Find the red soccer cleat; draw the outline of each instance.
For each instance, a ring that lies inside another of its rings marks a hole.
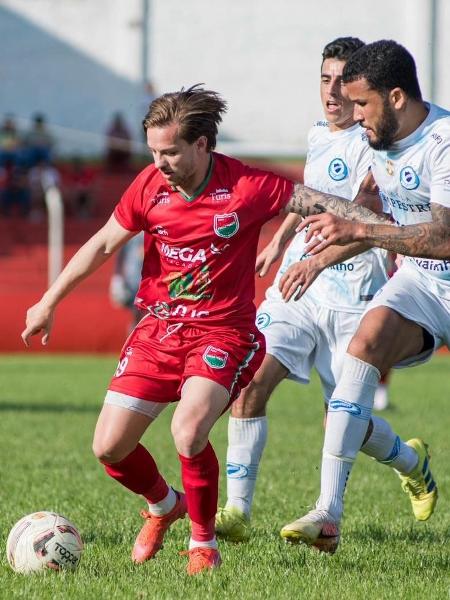
[[[145,510],[141,510],[141,515],[146,521],[136,539],[132,552],[132,560],[136,563],[142,563],[154,557],[162,547],[165,533],[175,521],[184,517],[187,511],[185,495],[176,491],[177,499],[174,507],[168,514],[161,516],[156,516]]]
[[[202,547],[195,547],[192,549],[181,553],[182,555],[186,555],[190,558],[187,567],[187,571],[188,575],[194,575],[209,569],[214,569],[220,566],[222,561],[218,550],[217,549]]]

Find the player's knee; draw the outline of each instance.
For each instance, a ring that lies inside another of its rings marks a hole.
[[[205,432],[200,423],[188,423],[180,424],[175,421],[172,422],[171,430],[177,452],[183,456],[190,457],[194,456],[203,450],[208,440],[208,432]]]
[[[237,400],[233,403],[231,412],[233,417],[240,418],[251,418],[264,416],[266,413],[266,406],[269,396],[268,388],[265,382],[255,379],[243,390]]]
[[[379,341],[373,336],[364,332],[357,332],[350,342],[347,351],[349,354],[365,362],[378,367],[382,358],[380,355],[381,347]]]
[[[123,460],[131,451],[127,448],[121,447],[120,445],[108,442],[107,440],[98,439],[94,438],[92,448],[93,452],[96,457],[101,463],[110,464],[114,464],[119,462]]]

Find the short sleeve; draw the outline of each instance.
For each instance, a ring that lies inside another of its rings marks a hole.
[[[268,171],[252,169],[246,177],[247,194],[250,202],[255,210],[261,215],[261,220],[265,221],[269,220],[278,214],[287,204],[292,196],[294,185],[293,181]]]
[[[144,193],[145,183],[147,178],[144,170],[136,178],[126,190],[122,196],[114,211],[114,215],[118,222],[126,229],[130,231],[140,231],[144,229],[143,224],[143,215]]]

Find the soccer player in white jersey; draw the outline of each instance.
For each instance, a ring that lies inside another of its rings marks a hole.
[[[300,383],[309,383],[311,367],[316,367],[321,380],[325,402],[331,398],[347,346],[369,301],[387,280],[387,252],[378,248],[342,262],[339,255],[325,257],[325,262],[306,257],[303,233],[297,234],[286,252],[281,266],[258,311],[256,324],[266,337],[267,351],[264,361],[252,382],[242,393],[233,406],[229,426],[229,443],[227,455],[227,485],[228,497],[226,507],[220,510],[216,519],[216,532],[237,542],[249,537],[250,514],[258,467],[267,437],[266,405],[274,388],[286,377]],[[366,186],[371,158],[371,153],[363,129],[353,120],[353,105],[341,92],[341,77],[345,61],[364,43],[356,38],[335,39],[325,46],[322,56],[321,77],[321,99],[326,120],[318,121],[310,131],[308,139],[308,155],[305,170],[305,184],[325,192],[336,193],[348,199],[367,200]],[[279,255],[301,219],[296,215],[289,215],[269,246],[258,258],[262,275]],[[376,430],[391,430],[388,424],[376,416]],[[298,303],[292,298],[301,281],[304,295]],[[362,450],[371,455],[371,444]],[[305,265],[311,278],[305,281]],[[314,284],[308,287],[316,276]]]
[[[343,510],[343,496],[352,465],[366,433],[371,413],[374,391],[381,374],[392,366],[403,367],[426,362],[438,346],[450,344],[450,112],[422,100],[414,60],[408,51],[394,41],[381,40],[363,47],[349,59],[343,73],[343,81],[350,99],[355,102],[354,117],[365,129],[373,152],[372,171],[385,203],[396,224],[366,224],[362,218],[351,222],[325,213],[305,219],[301,227],[310,226],[306,239],[313,240],[309,246],[312,252],[318,252],[332,244],[353,243],[358,240],[405,255],[404,261],[396,274],[369,305],[348,348],[341,374],[329,404],[321,472],[321,494],[315,510],[283,528],[287,534],[310,545],[317,545],[325,533],[335,533],[336,547]],[[398,469],[405,489],[410,493],[416,518],[424,521],[432,514],[437,500],[437,487],[429,469],[429,457],[426,446],[418,439],[407,442],[419,457],[411,473]]]

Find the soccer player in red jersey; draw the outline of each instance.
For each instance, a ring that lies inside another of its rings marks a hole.
[[[194,574],[221,564],[213,527],[218,495],[218,461],[207,436],[215,422],[250,381],[263,360],[265,341],[255,325],[254,274],[258,237],[262,225],[285,207],[306,216],[327,210],[346,217],[349,202],[318,193],[269,172],[251,168],[238,161],[214,152],[218,127],[227,105],[217,93],[196,87],[162,95],[153,101],[143,122],[154,163],[143,170],[127,189],[107,223],[78,251],[40,301],[28,310],[22,338],[27,346],[31,336],[41,333],[44,346],[49,342],[55,307],[73,288],[103,264],[112,254],[142,230],[146,236],[142,281],[135,303],[147,313],[125,342],[116,371],[109,386],[94,434],[93,450],[109,476],[148,501],[148,510],[142,512],[145,522],[132,550],[132,558],[137,564],[156,556],[169,526],[188,512],[192,527],[187,573]],[[171,430],[180,461],[184,494],[172,489],[162,477],[152,456],[139,440],[159,414],[172,401],[179,401],[172,420]],[[353,254],[356,243],[350,248],[328,249],[340,260]],[[378,218],[361,206],[362,216]]]

